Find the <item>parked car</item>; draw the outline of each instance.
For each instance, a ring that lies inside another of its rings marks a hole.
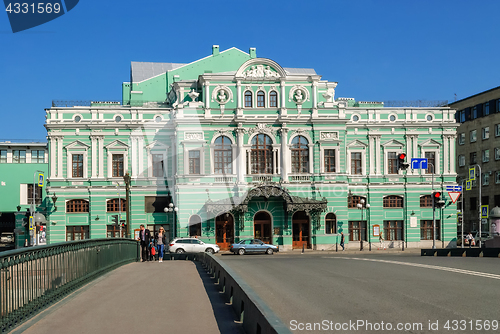
[[[202,241],[196,238],[174,238],[169,244],[169,252],[174,253],[183,253],[187,252],[194,253],[192,252],[198,253],[200,252],[217,253],[220,251],[220,247],[215,244],[209,244]]]
[[[490,239],[490,233],[488,232],[483,232],[482,230],[481,235],[481,239],[483,246],[485,241],[485,240]],[[474,235],[475,245],[478,246],[479,246],[479,232],[477,232],[472,235]]]
[[[0,237],[0,242],[5,243],[10,243],[14,242],[14,234],[11,232],[3,232]]]
[[[232,252],[236,255],[236,254],[243,255],[247,253],[265,253],[271,255],[275,252],[278,252],[279,250],[277,246],[265,243],[258,239],[244,239],[237,243],[231,245],[230,250]]]

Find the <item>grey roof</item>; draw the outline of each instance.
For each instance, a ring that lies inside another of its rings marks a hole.
[[[316,75],[316,73],[314,69],[308,68],[283,68],[286,72],[288,74],[307,75]]]
[[[137,83],[151,78],[175,69],[185,65],[180,63],[166,63],[144,62],[131,62],[131,81]]]

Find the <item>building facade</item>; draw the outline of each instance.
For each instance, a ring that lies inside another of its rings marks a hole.
[[[383,103],[357,101],[352,98],[335,98],[336,83],[324,80],[311,68],[284,68],[273,60],[257,57],[254,47],[247,53],[234,48],[221,52],[215,45],[210,56],[187,64],[132,62],[131,81],[122,84],[123,102],[92,102],[86,106],[56,104],[46,111],[50,158],[49,171],[50,191],[58,194],[57,210],[50,214],[50,242],[118,236],[111,220],[118,210],[124,211],[125,190],[123,175],[130,174],[130,230],[135,231],[142,223],[155,231],[162,225],[171,237],[195,235],[204,240],[218,243],[223,249],[239,239],[253,237],[278,245],[284,250],[298,248],[332,249],[340,240],[340,233],[344,232],[349,248],[371,247],[371,243],[379,241],[378,230],[391,247],[429,247],[433,242],[432,184],[438,191],[455,184],[455,146],[456,126],[454,110],[447,107],[433,108],[384,108]],[[451,246],[456,240],[455,207],[445,206],[435,211],[437,248]],[[407,163],[412,158],[428,158],[436,169],[398,169],[398,153],[407,153]]]
[[[33,229],[33,235],[37,234],[41,235],[44,231],[46,226],[47,206],[46,192],[43,188],[38,186],[38,182],[39,174],[43,174],[46,178],[48,169],[48,151],[46,142],[27,142],[5,141],[0,143],[0,232],[15,232],[16,235],[15,240],[17,246],[24,246],[26,241],[36,244],[41,240],[38,238],[29,239],[29,227],[27,220],[31,212],[37,212]],[[45,239],[40,241],[44,243]]]
[[[492,89],[455,102],[450,104],[451,108],[457,110],[456,120],[460,125],[457,130],[457,165],[458,183],[464,185],[463,195],[458,204],[458,210],[463,210],[464,232],[479,231],[480,214],[480,205],[487,205],[490,210],[500,205],[500,94],[500,86]],[[476,169],[476,180],[472,182],[472,187],[470,191],[465,190],[465,181],[469,179],[469,171],[472,167]],[[481,229],[485,232],[489,230],[488,222],[485,218]]]

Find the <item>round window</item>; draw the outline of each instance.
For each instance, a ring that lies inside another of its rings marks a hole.
[[[162,120],[161,116],[156,116],[155,118],[155,122],[159,123],[159,122],[163,121]]]
[[[115,119],[116,122],[120,122],[122,119],[122,117],[120,116],[116,116]]]
[[[76,122],[80,122],[81,121],[81,117],[79,116],[75,116],[74,121]]]
[[[390,121],[393,122],[396,120],[396,116],[395,115],[391,115],[390,117]]]
[[[355,115],[352,117],[352,120],[356,122],[357,121],[359,120],[359,116]]]
[[[432,115],[427,115],[427,121],[432,121],[433,118]]]

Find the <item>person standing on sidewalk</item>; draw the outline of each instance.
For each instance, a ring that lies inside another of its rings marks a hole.
[[[380,232],[379,235],[380,249],[384,249],[385,251],[385,246],[382,232]]]
[[[163,259],[164,247],[166,243],[166,235],[163,227],[160,227],[159,232],[155,234],[155,238],[157,246],[158,254],[159,258],[159,262],[163,262]]]
[[[139,240],[140,241],[141,249],[142,262],[144,262],[148,260],[148,249],[150,237],[151,237],[149,229],[145,229],[144,225],[142,223],[140,226],[139,237],[138,241]]]
[[[343,251],[345,250],[344,245],[345,241],[345,237],[342,231],[341,233],[341,237],[340,244],[342,248],[342,252]]]

